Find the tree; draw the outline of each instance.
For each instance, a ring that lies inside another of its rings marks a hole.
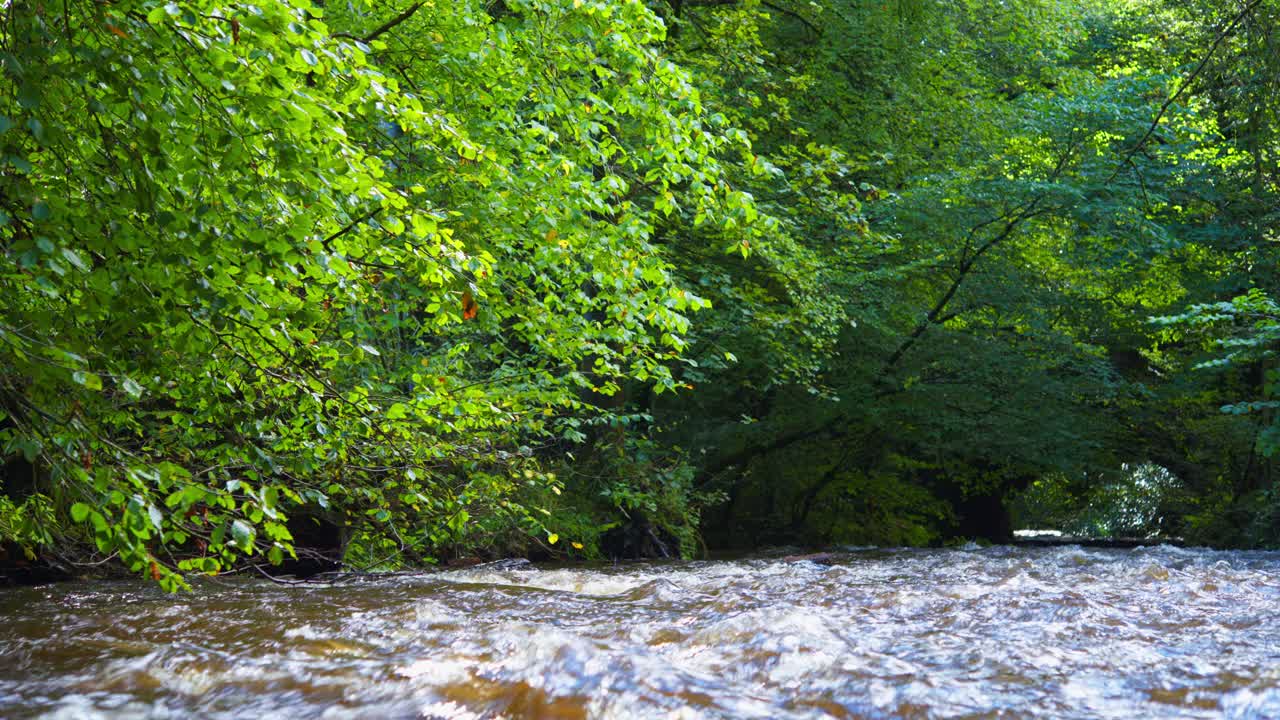
[[[533,450],[593,415],[582,390],[610,393],[627,376],[673,387],[667,365],[683,346],[688,314],[706,303],[675,283],[652,238],[655,218],[678,210],[731,218],[756,211],[723,183],[718,158],[743,147],[726,126],[703,113],[686,74],[656,53],[663,28],[640,3],[511,3],[493,15],[479,3],[343,9],[283,1],[253,6],[133,2],[105,5],[72,2],[10,7],[1,41],[8,92],[0,109],[4,157],[0,321],[5,455],[23,454],[39,475],[30,488],[7,488],[0,526],[7,538],[74,561],[79,539],[174,588],[188,571],[216,572],[259,553],[275,564],[291,554],[299,522],[319,518],[341,530],[349,561],[375,565],[393,556],[422,557],[515,528],[548,533],[531,501],[559,488]]]

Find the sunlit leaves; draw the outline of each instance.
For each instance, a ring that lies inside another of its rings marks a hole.
[[[529,444],[583,437],[581,420],[601,413],[582,396],[616,392],[629,377],[673,389],[670,369],[703,297],[674,285],[670,262],[655,241],[657,222],[697,211],[724,228],[758,219],[750,198],[724,184],[719,160],[741,139],[708,129],[689,76],[661,55],[665,27],[643,3],[526,3],[498,18],[476,4],[422,4],[371,42],[356,40],[387,21],[383,6],[139,2],[100,8],[68,2],[54,10],[14,5],[2,34],[6,79],[18,89],[0,102],[0,155],[13,172],[3,175],[0,325],[4,388],[22,387],[19,441],[38,447],[88,545],[174,588],[178,572],[219,572],[258,552],[275,564],[293,555],[288,520],[350,523],[357,558],[380,563],[391,537],[411,544],[416,557],[475,533],[546,532],[533,509],[518,502],[515,468],[537,471]]]

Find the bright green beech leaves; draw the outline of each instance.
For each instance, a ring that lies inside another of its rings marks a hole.
[[[67,2],[12,4],[0,34],[6,91],[0,100],[0,206],[0,355],[4,453],[29,456],[47,481],[33,497],[57,496],[14,540],[37,546],[58,537],[177,588],[186,573],[223,571],[253,553],[278,563],[293,555],[291,527],[340,526],[352,563],[398,562],[499,532],[544,533],[543,517],[519,490],[541,461],[528,448],[580,436],[576,423],[604,412],[600,401],[633,377],[669,391],[692,313],[707,304],[691,287],[677,287],[657,229],[672,216],[700,214],[719,223],[755,212],[722,172],[721,162],[746,150],[743,139],[703,113],[691,76],[662,56],[665,26],[643,3],[512,2],[502,14],[479,2],[333,6],[275,0],[258,3]]]

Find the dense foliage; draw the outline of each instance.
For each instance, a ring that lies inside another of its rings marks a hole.
[[[818,277],[825,294],[816,299],[773,285],[787,332],[807,340],[836,326],[832,344],[776,342],[776,327],[761,323],[759,300],[740,307],[713,292],[711,316],[694,326],[737,329],[730,346],[743,363],[705,378],[714,391],[681,395],[661,418],[677,427],[671,438],[694,438],[705,481],[730,497],[710,518],[717,542],[922,543],[957,537],[1008,537],[1011,499],[1025,488],[1053,486],[1069,522],[1081,527],[1109,495],[1143,493],[1138,467],[1157,466],[1173,473],[1147,523],[1136,528],[1114,518],[1091,526],[1219,544],[1275,543],[1279,540],[1273,476],[1275,298],[1277,290],[1277,4],[1271,3],[917,2],[888,3],[685,3],[683,48],[703,76],[711,91],[783,172],[756,194],[771,214],[787,219],[803,246],[804,277]],[[782,373],[779,354],[809,361],[801,378]]]
[[[176,588],[187,574],[284,563],[326,548],[352,567],[383,567],[513,551],[577,556],[697,554],[704,543],[935,543],[958,537],[1007,537],[1013,496],[1024,513],[1107,532],[1160,532],[1218,544],[1280,543],[1280,498],[1273,469],[1280,438],[1280,373],[1273,354],[1280,337],[1280,2],[1063,1],[521,0],[377,4],[266,0],[250,4],[14,0],[0,15],[0,358],[0,544],[69,568],[110,558]],[[1140,497],[1140,522],[1095,518],[1106,498]]]

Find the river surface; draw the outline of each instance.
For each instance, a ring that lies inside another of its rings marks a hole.
[[[971,547],[948,550],[862,550],[839,554],[834,566],[769,559],[512,570],[480,568],[297,587],[242,580],[174,597],[137,582],[74,583],[0,591],[0,718],[691,718],[1280,718],[1280,555],[1166,548],[1112,549]]]

